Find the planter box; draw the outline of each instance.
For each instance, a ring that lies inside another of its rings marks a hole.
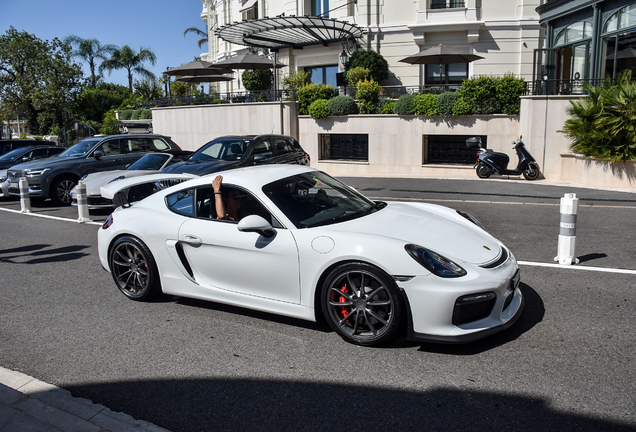
[[[572,153],[561,153],[561,180],[599,188],[628,189],[632,189],[636,188],[636,162],[629,162],[615,163],[599,161],[595,159]]]

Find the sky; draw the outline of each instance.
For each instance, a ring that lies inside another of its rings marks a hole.
[[[169,67],[175,67],[193,60],[208,49],[206,43],[200,49],[197,43],[200,37],[192,32],[184,37],[185,28],[194,27],[205,30],[205,23],[201,20],[202,5],[201,0],[113,0],[106,1],[81,0],[0,0],[0,34],[4,34],[11,26],[19,31],[23,30],[43,40],[51,40],[56,37],[61,40],[73,34],[85,39],[96,38],[101,44],[128,45],[138,52],[141,47],[151,49],[156,55],[157,59],[154,66],[149,63],[145,64],[146,68],[158,76]],[[124,70],[114,71],[109,75],[105,70],[104,81],[128,86],[127,74]],[[84,77],[89,77],[90,73],[87,65],[83,63]],[[135,74],[133,78],[141,78]]]

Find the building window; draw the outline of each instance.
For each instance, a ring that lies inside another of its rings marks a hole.
[[[311,16],[321,16],[327,18],[329,17],[329,0],[311,0]]]
[[[425,135],[423,138],[423,155],[424,157],[423,164],[444,164],[467,165],[473,165],[477,159],[477,151],[466,148],[466,140],[472,136],[468,135]],[[484,148],[487,148],[487,136],[480,136]]]
[[[568,26],[559,32],[556,38],[555,46],[558,46],[571,43],[592,37],[592,27],[591,23],[581,21],[581,22],[574,23]]]
[[[436,9],[457,8],[461,8],[465,7],[465,0],[430,0],[430,9]]]
[[[619,73],[626,70],[631,70],[633,75],[636,75],[636,36],[633,31],[636,26],[636,4],[632,4],[621,9],[609,18],[604,27],[604,33],[619,32],[603,38],[603,50],[601,58],[605,60],[603,76],[608,76],[615,79]]]
[[[451,64],[447,64],[440,67],[440,65],[426,65],[425,71],[426,75],[426,84],[456,84],[460,85],[465,79],[468,79],[468,63],[453,63]]]
[[[368,134],[320,134],[320,160],[340,160],[363,161],[368,161]]]
[[[311,74],[311,79],[312,83],[317,84],[328,84],[335,88],[337,88],[336,74],[338,73],[338,65],[329,65],[327,66],[307,67],[303,69]]]
[[[632,4],[622,8],[617,12],[610,17],[605,24],[603,33],[607,33],[628,28],[636,25],[636,4]]]

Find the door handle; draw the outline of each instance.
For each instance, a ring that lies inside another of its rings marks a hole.
[[[202,245],[202,239],[194,235],[187,234],[183,234],[181,238],[181,241],[188,244],[192,246],[198,246]]]

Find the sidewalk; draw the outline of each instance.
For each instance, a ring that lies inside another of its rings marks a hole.
[[[100,404],[95,404],[87,399],[73,397],[70,392],[21,373],[13,371],[0,367],[0,432],[126,432],[130,431],[151,432],[167,432],[167,430],[144,421],[138,420],[124,413],[114,412]]]

